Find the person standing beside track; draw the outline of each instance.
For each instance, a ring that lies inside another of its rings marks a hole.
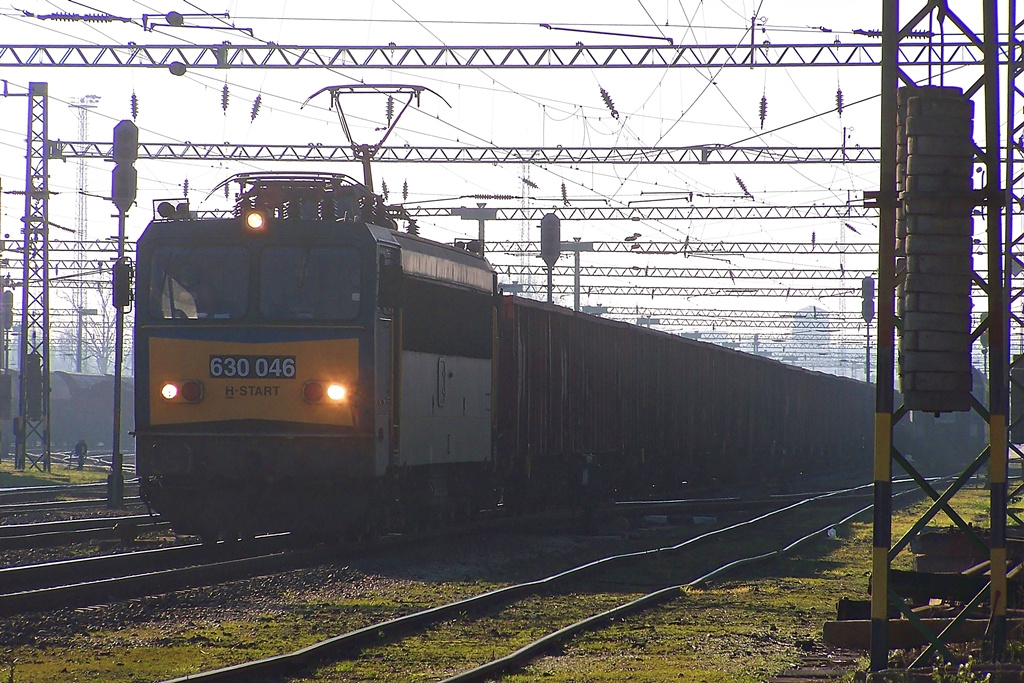
[[[77,461],[77,469],[82,470],[84,465],[84,461],[88,451],[88,447],[86,441],[82,437],[75,446],[75,454]]]

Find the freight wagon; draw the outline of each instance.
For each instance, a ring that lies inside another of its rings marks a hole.
[[[776,361],[634,325],[612,321],[521,298],[504,296],[500,302],[496,431],[497,461],[508,482],[516,482],[517,498],[550,499],[577,486],[585,473],[589,487],[617,497],[664,496],[715,486],[783,485],[804,476],[843,472],[869,475],[875,390],[868,384],[785,365]]]

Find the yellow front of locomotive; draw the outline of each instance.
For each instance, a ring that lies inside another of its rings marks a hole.
[[[234,537],[281,530],[333,535],[360,526],[372,501],[374,482],[387,464],[390,415],[377,406],[390,407],[390,331],[376,302],[377,264],[388,232],[361,222],[277,219],[255,229],[238,219],[153,221],[139,241],[136,293],[136,416],[138,469],[143,497],[181,533],[195,533],[207,537]]]
[[[249,343],[243,342],[151,336],[148,340],[150,395],[149,425],[153,427],[172,425],[198,425],[250,420],[354,429],[356,407],[353,400],[358,382],[359,338]]]

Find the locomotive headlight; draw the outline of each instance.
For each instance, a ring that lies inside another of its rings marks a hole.
[[[169,402],[182,403],[196,403],[202,400],[204,392],[202,383],[197,380],[185,380],[179,381],[166,382],[160,389],[160,393],[163,399]]]
[[[246,211],[244,215],[244,223],[247,229],[254,231],[261,231],[266,227],[267,221],[267,216],[263,211],[256,209]]]
[[[327,389],[326,393],[328,398],[333,401],[341,401],[345,399],[347,394],[347,388],[340,384],[330,384]]]
[[[324,383],[316,380],[306,382],[303,387],[302,392],[304,400],[309,403],[319,403],[323,402],[325,398],[332,403],[338,403],[343,401],[347,398],[348,392],[347,387],[342,384],[334,382],[330,383]]]

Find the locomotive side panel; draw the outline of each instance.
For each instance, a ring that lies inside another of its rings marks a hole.
[[[402,355],[402,384],[400,462],[402,466],[431,465],[445,463],[485,461],[490,459],[491,428],[491,363],[489,359],[478,359],[404,351]]]
[[[402,467],[429,467],[489,462],[491,458],[493,321],[493,276],[479,257],[402,234],[396,236],[401,245],[405,280],[402,297],[398,464]],[[473,474],[436,471],[427,475],[432,478],[432,487],[444,490],[449,485],[438,483],[454,476],[462,479]]]

